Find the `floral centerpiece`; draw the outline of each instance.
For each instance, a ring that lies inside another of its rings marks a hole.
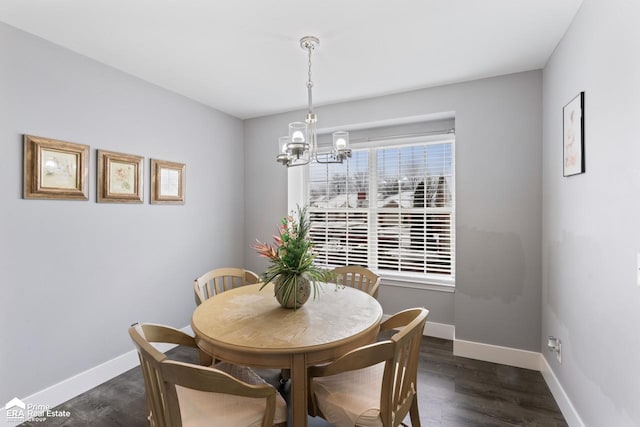
[[[270,265],[262,275],[263,284],[261,288],[272,282],[275,284],[274,289],[276,299],[285,308],[298,308],[306,302],[313,288],[314,300],[318,292],[318,286],[317,281],[330,281],[332,276],[330,272],[318,267],[313,263],[315,256],[312,252],[312,244],[309,238],[308,233],[310,226],[307,216],[307,207],[302,208],[298,207],[297,219],[292,214],[282,219],[279,229],[279,234],[273,236],[274,245],[258,241],[253,247],[259,255],[270,260]]]

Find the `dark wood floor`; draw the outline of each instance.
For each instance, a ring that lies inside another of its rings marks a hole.
[[[422,342],[418,389],[420,413],[422,425],[427,427],[506,426],[563,426],[567,425],[544,380],[539,372],[452,356],[452,341],[428,337],[424,337]],[[44,422],[21,424],[25,426],[101,426],[146,427],[145,412],[144,387],[140,369],[135,368],[62,404],[56,409],[70,411],[71,418],[52,418]],[[171,358],[196,362],[198,356],[189,350],[175,349],[169,353]],[[278,371],[259,371],[269,382],[277,384]],[[320,419],[310,419],[309,427],[324,427],[329,425]]]

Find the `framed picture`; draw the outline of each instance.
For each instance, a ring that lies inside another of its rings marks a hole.
[[[580,92],[580,94],[570,101],[563,109],[563,175],[566,177],[586,172],[585,171],[584,138],[584,92]]]
[[[102,203],[143,203],[143,165],[144,157],[101,150],[97,150],[97,157],[98,170],[97,183],[97,202]]]
[[[151,204],[185,204],[185,181],[186,165],[181,163],[171,162],[159,160],[151,159]]]
[[[24,146],[23,199],[51,199],[88,200],[89,195],[88,182],[88,167],[89,145],[79,144],[25,134],[23,138]]]

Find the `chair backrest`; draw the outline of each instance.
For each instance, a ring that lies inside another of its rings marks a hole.
[[[332,272],[336,282],[340,285],[356,288],[363,291],[376,298],[378,297],[378,290],[381,278],[367,268],[359,266],[346,266],[335,268]]]
[[[194,281],[194,290],[196,298],[196,304],[199,305],[207,299],[217,294],[237,287],[260,282],[260,277],[256,274],[250,271],[239,268],[219,268],[210,271],[201,276]]]
[[[175,427],[182,427],[182,418],[179,393],[177,386],[202,392],[224,393],[226,395],[254,398],[263,398],[266,402],[261,424],[262,427],[268,427],[273,426],[276,407],[276,389],[269,385],[252,385],[244,383],[224,372],[216,369],[167,360],[161,363],[161,370],[166,392],[168,426]],[[219,415],[220,419],[213,419],[205,413],[205,419],[199,421],[198,425],[230,425],[226,417],[224,409],[223,396],[218,395],[218,404],[223,406],[215,415]],[[185,397],[188,405],[190,397]]]
[[[264,398],[266,402],[261,426],[265,427],[273,425],[276,405],[276,390],[268,384],[256,385],[247,384],[218,369],[172,361],[164,354],[154,347],[151,343],[169,343],[197,347],[194,338],[178,330],[160,325],[146,324],[136,324],[129,328],[129,334],[138,351],[146,390],[147,410],[147,418],[151,427],[182,427],[182,418],[176,385],[193,390],[256,398]],[[221,420],[211,419],[207,413],[207,420],[202,420],[216,426]]]
[[[385,426],[393,425],[392,420],[399,421],[403,420],[409,411],[417,392],[417,372],[421,339],[428,313],[425,308],[418,308],[401,311],[381,324],[381,330],[400,329],[390,339],[394,347],[394,359],[386,361],[382,384],[380,414]]]
[[[381,331],[395,329],[399,330],[389,339],[364,346],[350,352],[330,364],[309,368],[309,378],[334,375],[344,372],[366,368],[384,362],[384,368],[381,387],[380,400],[380,416],[383,426],[388,427],[399,425],[409,412],[417,396],[417,373],[420,345],[422,334],[428,313],[425,308],[415,308],[399,312],[380,325]],[[313,402],[312,412],[317,410],[317,404]],[[311,381],[312,388],[315,382]]]
[[[129,327],[129,334],[137,349],[144,380],[146,392],[147,412],[147,418],[151,427],[168,425],[165,418],[166,408],[166,401],[164,395],[160,365],[167,357],[150,343],[160,342],[184,345],[192,347],[196,347],[194,338],[178,330],[160,325],[146,324],[137,324]]]

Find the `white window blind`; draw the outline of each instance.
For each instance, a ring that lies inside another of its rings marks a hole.
[[[311,164],[309,170],[307,194],[311,224],[310,234],[314,244],[317,263],[328,267],[344,265],[362,265],[375,269],[383,275],[391,275],[452,280],[454,273],[454,200],[454,177],[453,138],[448,134],[446,140],[424,142],[401,145],[379,145],[369,148],[354,149],[352,158],[342,164]]]

